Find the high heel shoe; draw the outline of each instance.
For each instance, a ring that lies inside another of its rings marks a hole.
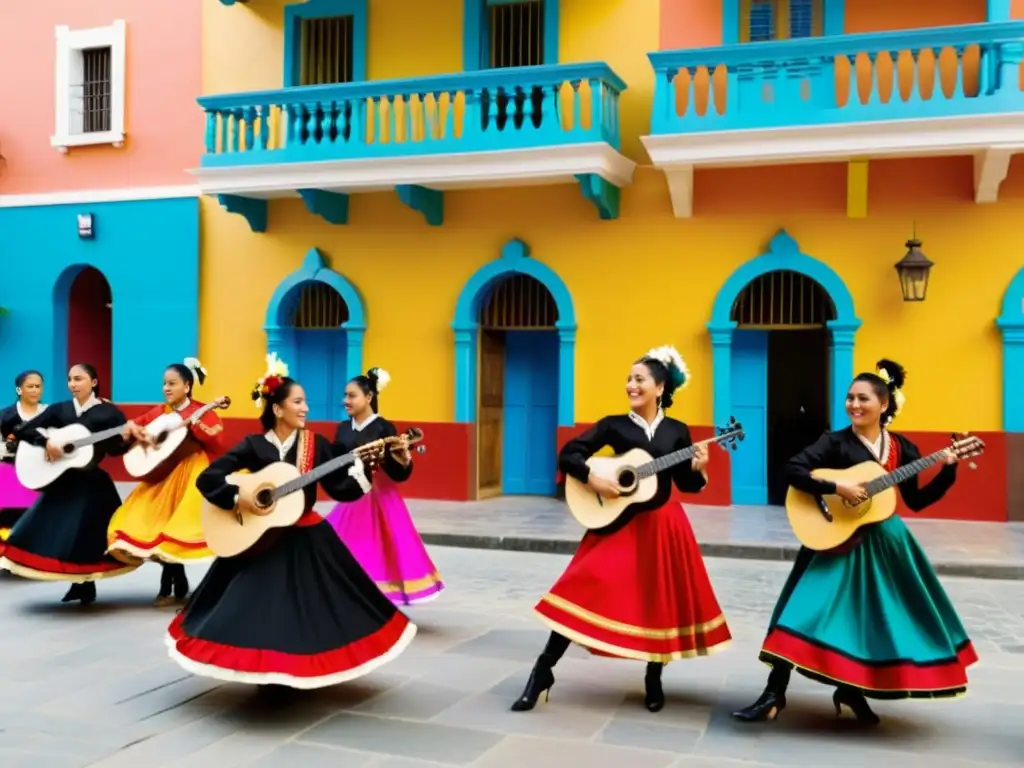
[[[733,712],[732,715],[735,719],[746,722],[755,722],[774,721],[786,707],[786,698],[785,693],[778,693],[767,688],[753,704],[745,708]]]
[[[73,583],[61,600],[62,603],[69,603],[80,599],[82,592],[82,584],[78,583]]]
[[[871,725],[876,725],[880,723],[880,719],[871,709],[862,693],[853,689],[837,688],[833,696],[833,702],[837,717],[841,717],[843,705],[848,707],[854,714],[858,722]]]
[[[663,709],[665,702],[665,698],[659,669],[658,673],[653,674],[649,672],[645,675],[645,697],[644,701],[646,709],[653,713],[659,712]]]
[[[512,712],[521,712],[533,710],[541,694],[545,694],[545,701],[549,700],[550,690],[556,681],[551,667],[540,664],[536,664],[533,668],[523,693],[520,698],[515,701],[511,707]]]

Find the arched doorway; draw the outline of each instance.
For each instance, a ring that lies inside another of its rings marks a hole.
[[[293,304],[289,325],[293,330],[294,358],[291,364],[294,375],[304,386],[312,420],[320,421],[338,421],[345,418],[342,403],[342,395],[347,379],[347,345],[346,332],[343,326],[349,319],[349,310],[342,296],[328,284],[316,280],[303,283],[293,289]]]
[[[805,275],[787,269],[764,273],[747,284],[734,303],[730,318],[737,325],[732,347],[732,403],[736,418],[742,422],[748,436],[743,445],[745,456],[733,464],[736,503],[783,504],[787,488],[782,471],[787,460],[829,428],[829,334],[827,323],[837,318],[834,303],[820,284]]]
[[[544,285],[534,278],[523,274],[511,274],[493,284],[480,311],[478,447],[478,483],[480,497],[498,495],[554,495],[556,485],[559,340],[555,325],[558,317],[554,298]]]
[[[303,383],[310,406],[310,419],[316,421],[339,420],[345,418],[342,403],[345,382],[363,372],[363,344],[366,328],[364,302],[354,285],[328,266],[322,253],[314,247],[307,254],[300,268],[283,279],[274,292],[266,310],[264,327],[267,337],[267,351],[276,353],[289,367],[294,376]]]
[[[785,492],[780,469],[786,460],[825,429],[843,424],[846,389],[853,375],[854,338],[861,321],[855,315],[852,297],[839,275],[824,263],[801,252],[795,240],[783,230],[772,239],[768,251],[740,266],[719,290],[708,326],[713,348],[714,374],[714,416],[716,425],[722,425],[733,415],[742,422],[747,438],[731,458],[732,503],[755,505],[780,502]]]
[[[101,386],[101,394],[105,397],[111,397],[113,392],[112,364],[112,293],[110,285],[102,272],[90,265],[80,269],[71,282],[67,297],[66,328],[67,340],[64,370],[55,372],[61,378],[70,366],[79,363],[90,363],[95,367]]]
[[[1001,312],[996,322],[1001,331],[1003,342],[1003,380],[1002,385],[1003,407],[1003,428],[1004,432],[1024,433],[1024,404],[1019,395],[1024,385],[1024,269],[1021,269],[1010,282],[1004,295]]]
[[[553,270],[531,257],[528,245],[515,238],[503,247],[500,257],[482,267],[468,279],[457,301],[453,322],[455,353],[455,377],[454,406],[456,423],[476,424],[477,484],[471,491],[477,498],[500,493],[553,495],[556,489],[557,427],[574,427],[576,321],[572,298],[565,284]]]

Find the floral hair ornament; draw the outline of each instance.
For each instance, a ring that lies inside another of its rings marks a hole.
[[[251,394],[257,409],[262,409],[265,404],[265,399],[271,395],[282,383],[284,378],[288,377],[289,373],[288,366],[273,353],[268,353],[266,357],[267,368],[265,374],[257,382]]]
[[[673,346],[666,345],[648,350],[645,357],[660,361],[668,370],[673,391],[684,389],[690,382],[691,374],[679,352]]]
[[[203,384],[208,375],[207,371],[198,358],[194,357],[186,357],[182,362],[183,365],[190,370],[199,384]]]
[[[375,391],[379,394],[388,386],[391,380],[390,374],[384,369],[376,367],[370,369],[368,373],[372,376],[375,382]]]
[[[891,391],[895,408],[893,415],[894,417],[900,413],[905,404],[905,397],[900,388],[894,385],[893,378],[885,367],[879,367],[876,372],[879,377],[884,381]]]

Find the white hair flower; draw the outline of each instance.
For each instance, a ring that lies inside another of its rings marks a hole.
[[[385,369],[379,368],[374,368],[373,370],[376,380],[376,390],[379,395],[382,391],[387,387],[391,380],[391,376]]]
[[[188,357],[183,360],[183,364],[194,373],[201,374],[205,377],[207,374],[206,370],[199,359],[195,357]]]
[[[691,374],[679,352],[673,346],[665,345],[648,350],[646,357],[658,360],[668,369],[678,390],[685,388],[690,382]]]
[[[898,415],[903,408],[905,403],[905,397],[900,389],[897,388],[893,390],[893,398],[895,406],[895,410],[894,415]]]

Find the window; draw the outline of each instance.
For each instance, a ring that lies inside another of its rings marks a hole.
[[[125,117],[125,48],[126,26],[124,21],[116,21],[109,27],[73,31],[67,26],[56,27],[55,96],[55,130],[50,143],[65,153],[70,147],[106,144],[123,146]]]
[[[743,0],[741,7],[740,26],[740,42],[750,42],[804,38],[822,35],[822,0]]]
[[[301,23],[300,62],[300,85],[320,85],[353,82],[353,44],[354,18],[350,15],[346,16],[302,19]]]
[[[526,0],[522,2],[488,5],[487,12],[489,68],[536,66],[544,63],[544,5],[547,0]]]

